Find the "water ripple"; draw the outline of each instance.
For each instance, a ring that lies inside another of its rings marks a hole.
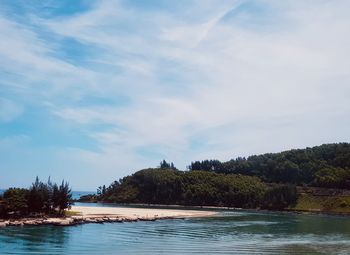
[[[224,214],[220,217],[180,220],[167,220],[152,222],[90,224],[71,227],[54,227],[50,226],[30,227],[11,227],[0,229],[0,253],[5,255],[10,254],[50,254],[54,255],[59,254],[75,255],[80,254],[114,254],[189,254],[272,254],[285,255],[350,254],[350,223],[346,218],[324,217],[314,217],[279,215],[271,215],[244,213],[238,213]]]

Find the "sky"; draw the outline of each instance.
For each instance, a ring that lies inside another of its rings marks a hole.
[[[56,181],[67,180],[74,190],[92,190],[143,168],[156,167],[163,158],[184,170],[191,161],[209,159],[227,160],[238,157],[337,142],[350,142],[350,108],[350,1],[346,0],[265,0],[147,0],[70,1],[12,0],[0,2],[0,189],[15,186],[28,187],[37,175],[45,181],[49,176]]]

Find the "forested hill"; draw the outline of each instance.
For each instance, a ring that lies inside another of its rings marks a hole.
[[[295,186],[290,185],[270,184],[263,183],[259,178],[255,177],[231,174],[227,175],[201,171],[180,171],[175,169],[163,168],[144,169],[113,183],[108,187],[100,187],[97,196],[93,195],[81,197],[81,201],[96,201],[124,203],[167,204],[189,205],[200,206],[221,206],[251,208],[282,209],[294,204],[297,198],[297,192]]]
[[[304,184],[311,186],[334,188],[343,188],[350,189],[350,143],[338,143],[336,144],[326,144],[310,148],[290,150],[278,153],[270,153],[259,155],[250,156],[247,158],[238,158],[225,162],[221,162],[217,160],[213,160],[195,161],[190,164],[189,169],[193,171],[197,170],[228,174],[239,174],[260,177],[264,182],[275,183],[287,183],[300,185]]]
[[[300,185],[304,187],[310,186],[343,189],[350,189],[350,144],[345,143],[327,144],[311,148],[291,150],[278,153],[272,153],[251,156],[247,158],[239,158],[225,162],[214,160],[195,161],[190,164],[188,171],[177,170],[173,163],[168,163],[163,160],[158,168],[140,170],[133,174],[114,182],[109,187],[103,186],[98,188],[98,195],[85,196],[81,200],[127,203],[202,205],[229,206],[248,208],[260,208],[275,209],[292,208],[299,196],[296,186]]]

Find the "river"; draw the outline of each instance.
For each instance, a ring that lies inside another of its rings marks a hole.
[[[51,254],[80,255],[101,254],[105,255],[128,254],[240,254],[303,254],[307,255],[318,254],[350,254],[350,218],[314,215],[310,216],[289,214],[285,215],[269,213],[245,212],[222,212],[215,217],[203,218],[196,218],[181,220],[162,220],[154,222],[115,223],[95,224],[88,224],[69,227],[40,226],[34,227],[8,227],[0,229],[0,254]]]

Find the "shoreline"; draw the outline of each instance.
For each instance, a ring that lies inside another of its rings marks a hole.
[[[79,203],[85,204],[117,205],[123,207],[147,208],[169,209],[188,210],[208,210],[231,211],[240,211],[255,212],[274,213],[287,214],[310,215],[314,215],[337,216],[350,216],[350,212],[323,211],[318,209],[300,210],[293,209],[275,210],[252,208],[226,207],[228,206],[197,206],[179,205],[153,204],[131,203],[125,203],[121,204],[104,202],[76,202]]]
[[[39,226],[43,225],[64,226],[71,226],[90,223],[110,223],[114,222],[118,223],[144,221],[152,221],[170,219],[178,219],[195,218],[215,216],[221,211],[252,212],[256,213],[279,214],[290,214],[310,216],[316,215],[321,216],[349,217],[350,213],[317,211],[311,210],[276,210],[254,209],[249,209],[229,207],[207,206],[194,206],[172,205],[150,204],[123,204],[118,207],[100,206],[73,206],[66,212],[76,214],[71,216],[55,217],[44,216],[42,217],[27,217],[16,219],[0,219],[0,228],[10,226]],[[104,203],[110,205],[112,203]]]
[[[12,219],[0,220],[0,227],[15,226],[39,226],[43,225],[64,226],[70,226],[91,223],[110,223],[114,222],[118,223],[144,221],[152,221],[170,219],[179,219],[203,217],[208,217],[216,215],[218,212],[208,211],[198,211],[190,210],[168,209],[138,208],[122,207],[100,207],[78,206],[73,206],[68,212],[74,213],[77,215],[61,217],[41,217],[33,218],[27,217],[19,219]]]

